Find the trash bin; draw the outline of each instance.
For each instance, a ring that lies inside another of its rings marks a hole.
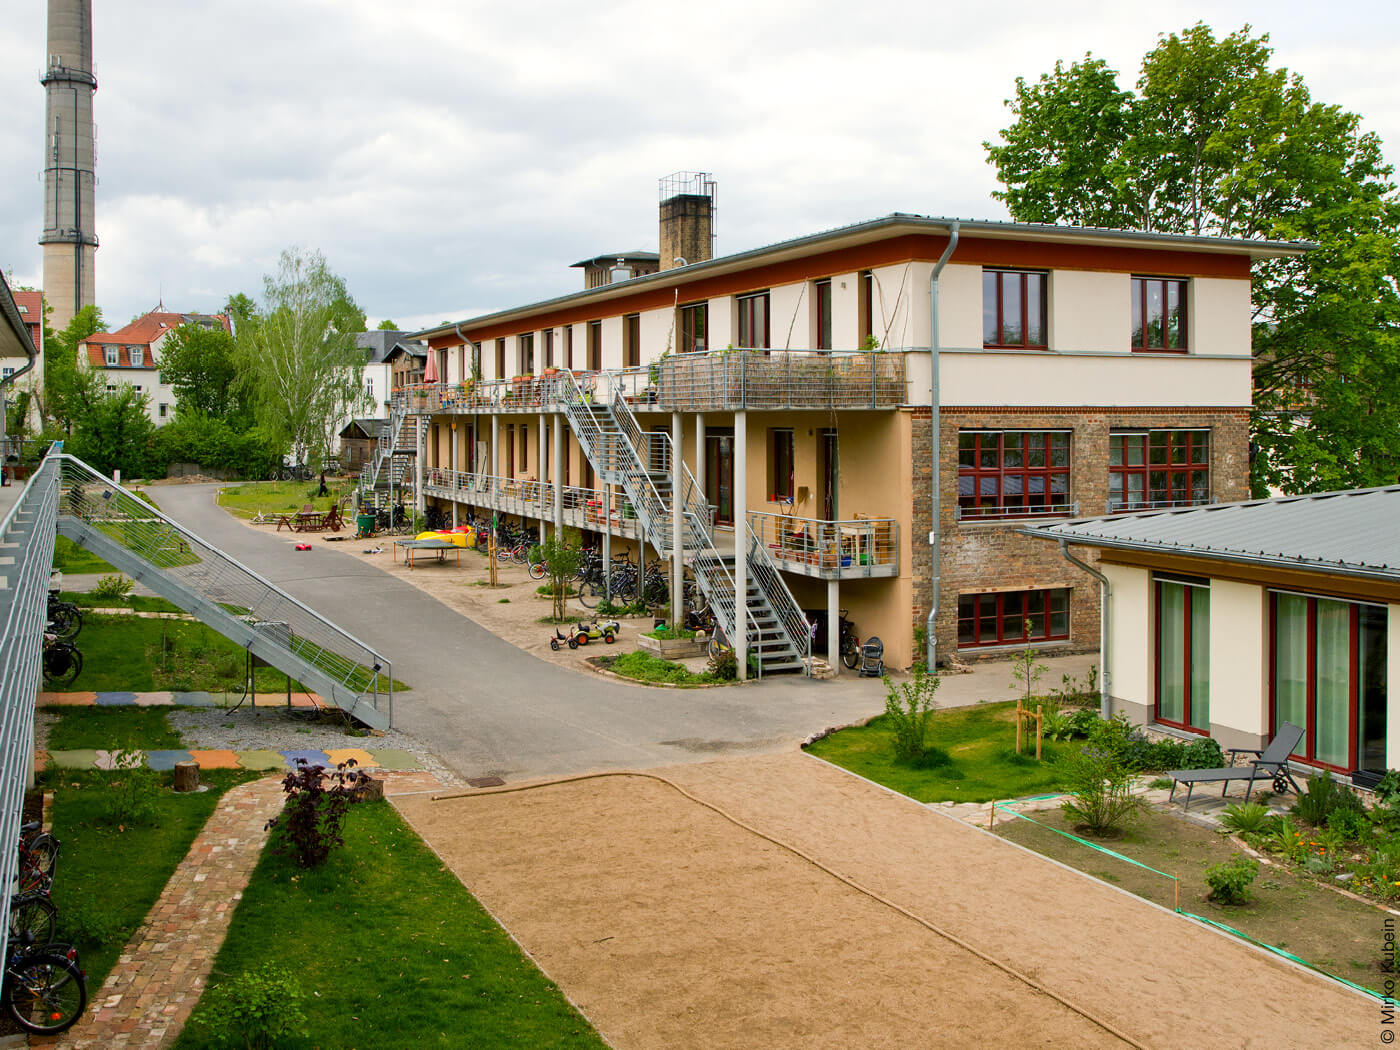
[[[357,515],[357,536],[363,537],[368,536],[373,532],[375,524],[376,517],[373,513]]]

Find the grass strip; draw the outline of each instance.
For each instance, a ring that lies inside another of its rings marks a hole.
[[[326,512],[341,499],[353,491],[355,483],[353,479],[348,481],[327,479],[330,496],[315,496],[319,488],[319,478],[308,481],[274,481],[252,482],[227,486],[220,491],[217,502],[227,511],[237,517],[250,519],[261,513],[267,515],[293,514],[300,511],[309,503],[318,512]]]
[[[97,557],[64,536],[55,536],[53,567],[67,574],[79,575],[96,574],[112,574],[118,571],[103,559]]]
[[[287,1047],[531,1047],[603,1047],[604,1042],[401,819],[389,803],[380,801],[352,806],[345,827],[345,844],[319,869],[305,871],[266,849],[234,914],[226,940],[215,961],[209,987],[272,961],[294,969],[303,990],[310,1037],[286,1042]],[[190,1050],[216,1045],[196,1021],[186,1027],[175,1047]]]
[[[1042,761],[1034,759],[1034,738],[1019,756],[1015,751],[1014,703],[1008,702],[937,711],[928,735],[929,752],[917,763],[901,763],[894,758],[893,729],[884,715],[863,726],[843,729],[811,744],[809,750],[814,755],[923,802],[980,802],[1016,798],[1060,789],[1061,785],[1056,759],[1078,750],[1081,744],[1044,740]]]
[[[59,598],[85,609],[129,608],[135,611],[148,612],[165,612],[178,613],[182,611],[179,607],[162,598],[142,595],[129,595],[120,599],[95,596],[87,592],[62,591]]]
[[[54,790],[53,829],[62,847],[51,897],[58,911],[57,935],[72,940],[80,950],[91,994],[98,990],[117,958],[147,914],[225,790],[254,775],[243,771],[202,770],[201,782],[210,786],[208,791],[177,795],[169,789],[171,774],[162,775],[151,822],[121,829],[104,822],[114,774],[92,771],[53,770],[45,774],[46,784]]]
[[[641,649],[617,656],[606,656],[598,658],[598,665],[620,676],[643,682],[682,685],[701,685],[716,684],[721,681],[709,672],[692,672],[682,664],[659,657]]]
[[[49,751],[88,749],[103,749],[174,750],[183,748],[184,744],[179,732],[170,726],[166,709],[158,707],[88,707],[60,706],[52,709],[58,716],[58,721],[49,729],[48,746]]]

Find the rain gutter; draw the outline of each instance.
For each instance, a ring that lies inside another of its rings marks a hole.
[[[930,308],[930,358],[931,368],[930,391],[931,421],[930,473],[931,477],[931,513],[929,537],[930,555],[930,602],[926,625],[926,639],[925,666],[931,672],[936,668],[936,639],[935,622],[939,607],[939,593],[941,581],[940,552],[940,434],[939,327],[938,278],[959,242],[960,222],[954,219],[949,228],[949,241],[931,273],[929,284]]]
[[[1099,570],[1071,553],[1067,539],[1059,538],[1060,553],[1068,561],[1097,579],[1101,587],[1101,631],[1100,648],[1101,678],[1100,717],[1107,720],[1111,715],[1110,668],[1110,630],[1111,620],[1110,611],[1111,585],[1108,577]]]

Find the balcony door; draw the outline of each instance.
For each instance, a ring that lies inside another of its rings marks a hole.
[[[732,526],[734,522],[733,499],[733,455],[734,437],[732,428],[706,428],[706,476],[704,480],[706,500],[716,508],[716,524]]]
[[[839,467],[837,430],[833,427],[820,430],[820,443],[819,447],[821,488],[820,496],[823,519],[830,521],[838,520],[838,503]]]

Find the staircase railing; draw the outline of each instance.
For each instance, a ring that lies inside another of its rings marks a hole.
[[[388,659],[233,558],[74,457],[55,453],[59,471],[58,530],[259,656],[317,691],[323,699],[379,729],[392,722],[392,677]]]
[[[373,502],[373,495],[386,462],[390,465],[387,476],[391,486],[401,486],[409,471],[406,457],[394,456],[395,450],[399,447],[403,429],[411,417],[415,428],[420,424],[410,412],[407,394],[399,389],[391,394],[389,427],[377,438],[373,458],[362,468],[359,489],[363,501]]]

